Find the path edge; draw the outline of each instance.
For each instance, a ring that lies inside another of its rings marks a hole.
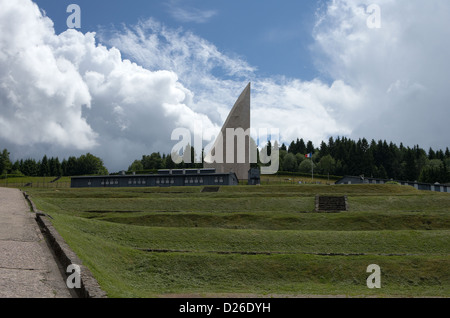
[[[48,216],[44,213],[38,210],[36,206],[28,194],[24,191],[22,191],[25,198],[30,205],[31,209],[35,214],[35,219],[40,228],[41,231],[48,240],[58,260],[63,267],[67,269],[69,265],[78,265],[81,271],[80,276],[80,288],[73,288],[79,298],[107,298],[106,292],[102,290],[100,286],[88,268],[82,264],[82,262],[75,253],[70,248],[63,238],[56,230],[48,219]],[[66,279],[73,273],[73,271],[69,273],[65,273]]]

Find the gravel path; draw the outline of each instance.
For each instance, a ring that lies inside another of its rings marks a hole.
[[[51,251],[42,235],[36,222],[34,213],[30,212],[29,207],[22,193],[17,189],[0,188],[0,298],[68,298],[73,297],[67,286],[55,259]]]

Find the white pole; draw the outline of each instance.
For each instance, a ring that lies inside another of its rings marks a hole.
[[[314,168],[312,156],[311,154],[312,171],[312,181],[314,184]]]

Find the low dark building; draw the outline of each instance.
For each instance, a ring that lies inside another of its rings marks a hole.
[[[362,176],[346,176],[338,181],[334,184],[385,184],[393,181],[398,183],[402,185],[406,185],[411,186],[419,190],[429,191],[442,192],[450,193],[450,185],[436,183],[436,184],[421,183],[416,181],[412,182],[408,181],[402,181],[390,179],[369,178]]]
[[[98,176],[83,176],[71,178],[71,188],[90,188],[107,187],[111,188],[128,187],[162,187],[185,186],[227,186],[238,185],[238,180],[235,173],[216,173],[216,169],[179,169],[175,170],[159,170],[158,174],[142,175],[120,175]]]
[[[248,175],[248,185],[260,185],[261,181],[261,176],[260,169],[256,168],[253,168],[249,170]]]

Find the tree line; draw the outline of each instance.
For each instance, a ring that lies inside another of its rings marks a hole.
[[[58,157],[54,157],[48,158],[46,154],[42,159],[37,161],[31,158],[18,160],[16,160],[13,164],[10,159],[10,154],[7,149],[4,149],[0,156],[0,174],[3,178],[8,175],[20,177],[21,176],[39,177],[50,176],[58,177],[67,176],[92,175],[103,175],[108,174],[108,170],[104,166],[103,160],[89,153],[82,155],[79,157],[72,156],[67,159],[60,161]]]
[[[297,138],[288,145],[268,144],[257,153],[267,152],[269,156],[275,147],[279,150],[280,158],[279,172],[291,172],[310,173],[313,168],[315,174],[341,176],[350,175],[409,181],[416,181],[428,183],[450,183],[450,152],[448,146],[445,150],[434,150],[430,147],[427,151],[417,145],[413,147],[405,147],[401,142],[399,146],[392,142],[361,139],[355,140],[345,137],[330,137],[328,141],[323,141],[317,148],[312,142]],[[32,159],[19,160],[13,163],[9,160],[9,153],[5,148],[0,155],[0,175],[10,174],[29,176],[54,176],[103,175],[108,173],[101,159],[88,153],[79,157],[70,157],[60,162],[58,158],[49,158],[45,156],[39,161]],[[134,160],[128,168],[128,172],[140,173],[162,169],[175,169],[202,168],[203,164],[194,162],[195,153],[194,148],[189,146],[185,148],[184,158],[190,158],[190,164],[185,160],[179,164],[175,164],[170,154],[163,154],[156,152],[149,155],[143,155],[141,159]],[[304,156],[312,152],[311,160]],[[262,165],[259,163],[251,165],[254,167]]]
[[[402,142],[398,147],[395,143],[380,140],[368,142],[365,138],[354,140],[344,137],[331,138],[326,142],[322,142],[319,147],[314,146],[313,142],[300,139],[293,141],[288,146],[269,143],[257,153],[266,153],[270,156],[274,148],[278,148],[280,156],[279,172],[290,172],[311,173],[313,168],[315,174],[340,176],[350,175],[409,181],[417,181],[427,183],[450,183],[450,152],[447,146],[446,151],[430,149],[426,151],[417,145],[413,147],[405,147]],[[138,172],[161,169],[201,168],[203,164],[193,163],[194,153],[191,147],[191,163],[174,164],[170,155],[156,153],[145,155],[139,160],[135,160],[128,168],[129,172]],[[312,153],[312,158],[308,159],[304,155]],[[261,166],[259,163],[252,166]]]
[[[430,149],[426,151],[417,145],[413,147],[405,147],[402,142],[398,147],[395,143],[380,140],[368,142],[365,138],[354,140],[344,137],[335,138],[330,137],[327,143],[323,141],[317,149],[311,141],[306,142],[302,139],[294,140],[288,147],[283,144],[280,148],[280,170],[294,172],[311,172],[313,164],[315,172],[326,175],[327,174],[341,176],[348,175],[361,176],[409,181],[416,181],[428,183],[450,183],[450,152],[447,146],[446,151]],[[313,153],[311,160],[304,157],[309,153]]]

